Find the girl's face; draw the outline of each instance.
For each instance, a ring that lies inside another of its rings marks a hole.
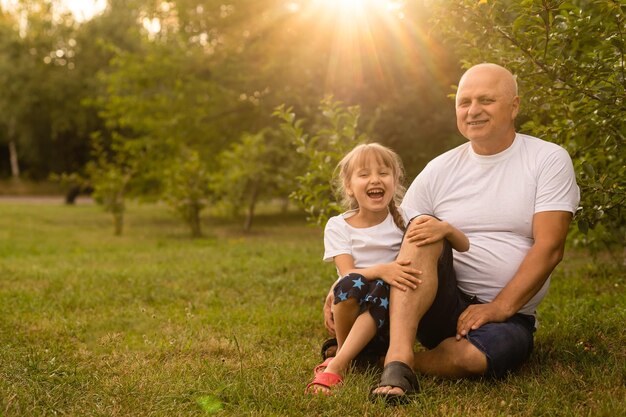
[[[393,170],[389,167],[382,164],[375,156],[370,154],[365,157],[362,161],[358,161],[353,171],[346,188],[349,195],[355,198],[361,211],[379,212],[384,210],[388,210],[388,206],[395,194],[395,176]]]

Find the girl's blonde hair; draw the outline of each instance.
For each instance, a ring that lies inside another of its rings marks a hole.
[[[401,159],[394,151],[378,143],[360,144],[354,148],[347,154],[343,158],[338,164],[335,170],[333,181],[334,189],[342,196],[341,203],[344,208],[349,210],[358,208],[358,203],[354,197],[349,195],[347,191],[352,175],[357,168],[362,167],[370,156],[374,156],[380,164],[391,169],[395,184],[394,195],[389,204],[389,209],[392,216],[397,227],[404,231],[405,227],[404,220],[398,209],[405,192],[404,181],[404,171]]]

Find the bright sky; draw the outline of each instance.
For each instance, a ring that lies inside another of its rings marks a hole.
[[[94,15],[103,11],[107,4],[107,0],[63,0],[66,6],[75,16],[79,20],[86,20],[90,18]]]
[[[81,21],[89,19],[94,15],[103,11],[107,4],[107,0],[60,0],[59,3],[72,12],[77,20]],[[4,7],[10,7],[17,4],[19,0],[0,0],[0,4]]]

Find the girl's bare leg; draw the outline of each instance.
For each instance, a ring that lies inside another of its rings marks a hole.
[[[332,360],[324,371],[344,376],[351,362],[375,336],[377,331],[376,323],[368,310],[358,316],[344,342],[339,349],[336,356]],[[328,388],[321,386],[315,386],[315,392],[328,392]],[[343,302],[337,305],[345,303]]]

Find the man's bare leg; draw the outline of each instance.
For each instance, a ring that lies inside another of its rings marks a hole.
[[[447,378],[456,379],[466,377],[484,375],[487,370],[487,359],[483,353],[465,338],[457,341],[454,337],[444,339],[435,349],[415,353],[414,368],[419,373]]]
[[[385,364],[396,361],[402,362],[411,366],[414,362],[414,353],[413,348],[415,341],[417,329],[420,320],[432,304],[436,294],[438,285],[437,264],[443,249],[443,241],[420,247],[404,241],[397,260],[411,260],[411,266],[423,272],[419,277],[422,281],[416,290],[402,291],[392,287],[390,293],[390,346],[385,359]],[[377,394],[403,394],[403,389],[396,387],[379,387],[373,391]]]

